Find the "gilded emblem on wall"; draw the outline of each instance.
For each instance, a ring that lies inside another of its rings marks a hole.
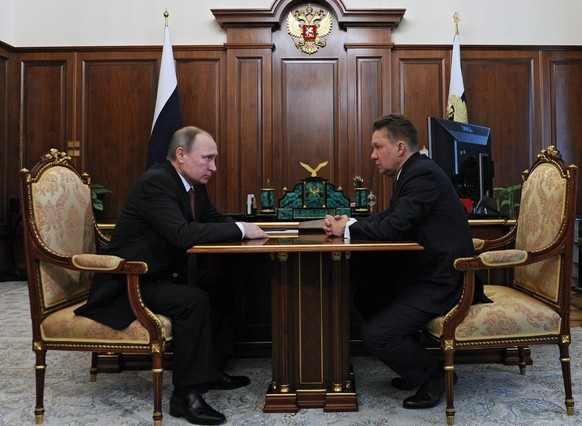
[[[333,23],[330,12],[325,13],[322,9],[315,13],[310,4],[304,11],[297,10],[293,13],[289,12],[287,23],[288,32],[294,39],[295,46],[303,52],[307,54],[312,54],[318,51],[319,47],[326,47],[326,40],[323,38],[330,34]]]

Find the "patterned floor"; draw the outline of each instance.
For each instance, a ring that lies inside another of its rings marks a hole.
[[[575,417],[568,417],[565,412],[563,388],[559,364],[557,347],[532,347],[533,364],[525,376],[520,376],[517,368],[498,365],[461,365],[456,368],[460,380],[455,387],[456,425],[561,425],[582,425],[581,399],[582,373],[582,329],[574,328],[571,349],[574,395],[577,405]],[[446,425],[444,402],[429,410],[406,410],[401,407],[402,399],[411,394],[393,389],[388,384],[394,374],[377,360],[367,357],[354,357],[352,361],[357,378],[359,411],[352,413],[325,413],[320,409],[303,410],[295,414],[266,414],[262,412],[264,393],[270,378],[270,359],[236,359],[230,366],[231,373],[249,375],[252,382],[248,387],[232,391],[212,391],[206,394],[206,399],[212,406],[225,414],[229,425],[282,425],[297,426],[318,425],[349,426]],[[95,383],[88,382],[89,354],[49,352],[47,359],[47,372],[45,396],[45,425],[151,425],[151,376],[149,372],[125,372],[121,374],[100,375]],[[0,366],[0,425],[34,425],[34,357],[31,347],[31,336],[26,284],[21,282],[1,282],[2,292],[0,307]],[[164,374],[164,425],[188,425],[185,420],[171,417],[168,413],[168,402],[171,391],[171,373]]]

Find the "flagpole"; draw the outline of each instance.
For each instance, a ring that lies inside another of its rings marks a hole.
[[[164,12],[163,17],[164,15],[165,21],[165,27],[168,27],[168,20],[169,14],[167,10],[167,8]]]

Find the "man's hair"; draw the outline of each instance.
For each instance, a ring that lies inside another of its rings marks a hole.
[[[384,129],[389,139],[392,144],[399,140],[403,140],[412,152],[418,151],[418,135],[417,130],[413,123],[405,116],[398,114],[391,114],[376,119],[373,123],[373,130],[376,131]]]
[[[176,131],[173,135],[170,142],[167,154],[166,159],[171,161],[176,159],[176,151],[178,147],[183,147],[187,153],[191,152],[195,148],[197,136],[202,133],[207,133],[201,129],[194,126],[186,126]]]

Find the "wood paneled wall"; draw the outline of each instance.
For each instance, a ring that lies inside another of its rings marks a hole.
[[[219,145],[218,172],[208,187],[217,207],[227,213],[243,213],[246,193],[257,193],[268,178],[274,183],[279,197],[283,186],[290,188],[307,174],[298,161],[313,165],[330,161],[319,173],[353,197],[352,178],[359,173],[379,196],[379,206],[385,206],[390,196],[391,181],[375,175],[369,157],[372,119],[389,112],[403,112],[417,124],[422,144],[426,144],[427,116],[444,117],[449,82],[451,46],[394,46],[390,39],[391,30],[396,27],[403,12],[385,11],[384,24],[370,24],[370,15],[359,26],[355,18],[332,2],[322,4],[334,13],[336,33],[316,55],[301,54],[287,33],[285,20],[290,8],[254,13],[255,25],[247,14],[250,27],[241,26],[231,14],[215,14],[229,35],[227,43],[221,46],[174,46],[184,122],[202,127],[214,135]],[[0,272],[6,268],[13,217],[9,210],[10,200],[18,199],[18,170],[23,167],[31,167],[51,147],[78,153],[75,164],[114,192],[105,196],[102,221],[115,221],[131,184],[145,169],[161,52],[161,47],[33,48],[16,49],[0,43],[0,160],[3,166],[0,176]],[[568,163],[582,165],[582,55],[581,47],[485,46],[461,46],[462,67],[470,122],[491,127],[496,186],[518,183],[522,171],[529,167],[539,150],[551,144],[558,146]],[[305,5],[293,4],[293,10]]]

